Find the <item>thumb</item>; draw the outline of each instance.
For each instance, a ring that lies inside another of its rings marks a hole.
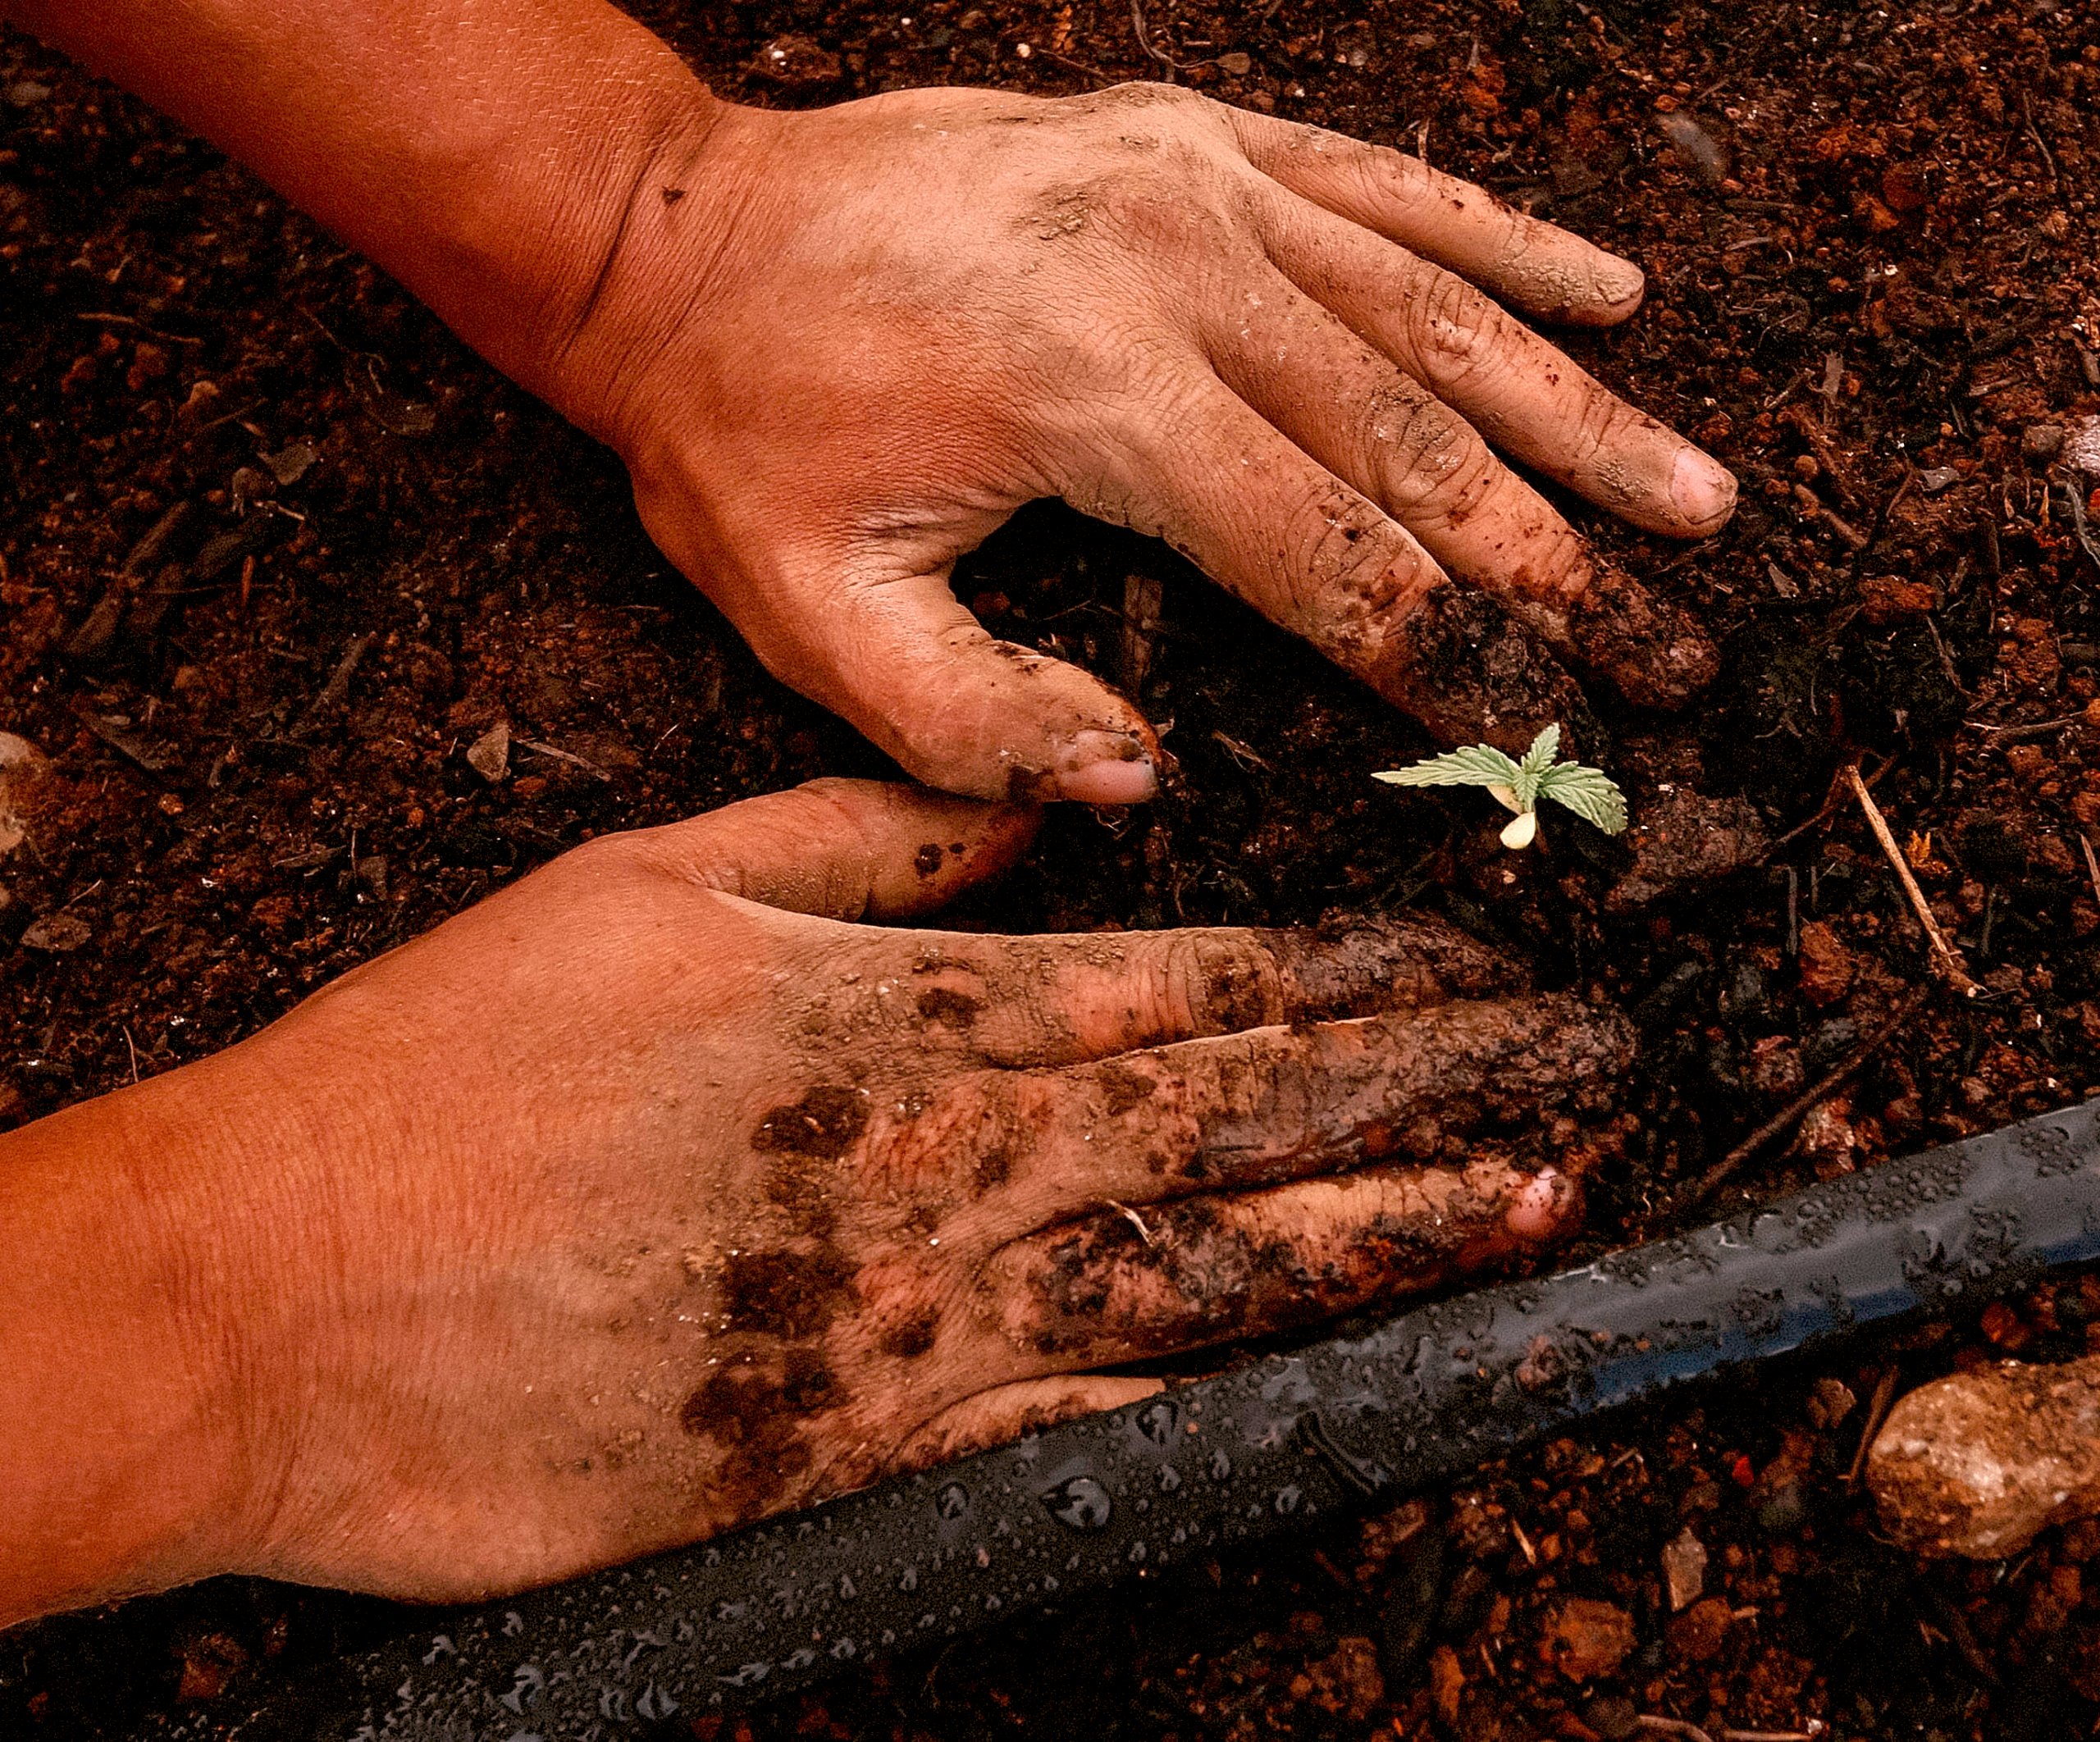
[[[1039,813],[1027,806],[978,803],[899,783],[831,778],[743,801],[687,821],[639,832],[632,839],[648,863],[691,882],[783,910],[849,921],[911,917],[938,909],[971,886],[1001,873],[1017,860],[1033,839]]]
[[[944,572],[856,580],[831,572],[797,576],[763,600],[728,598],[724,608],[774,674],[850,721],[919,781],[978,798],[1127,804],[1148,800],[1157,789],[1157,741],[1140,713],[1104,683],[1073,665],[993,637],[953,596]]]

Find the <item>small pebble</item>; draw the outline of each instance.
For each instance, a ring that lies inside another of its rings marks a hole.
[[[35,746],[17,735],[0,732],[0,860],[3,860],[26,839],[27,825],[20,814],[26,806],[30,789],[48,773],[49,764]]]
[[[34,921],[22,933],[19,942],[27,948],[54,954],[70,953],[91,940],[94,934],[91,925],[79,915],[57,910]]]
[[[1701,1597],[1708,1557],[1707,1549],[1688,1525],[1661,1551],[1661,1562],[1667,1585],[1671,1609],[1674,1612],[1687,1610]]]
[[[508,771],[511,736],[507,722],[500,721],[476,739],[465,753],[467,761],[477,773],[492,784],[502,781]]]
[[[1705,185],[1717,187],[1729,174],[1729,158],[1726,148],[1687,111],[1677,110],[1659,116],[1656,125],[1676,155]]]
[[[2063,457],[2073,466],[2093,479],[2100,479],[2100,415],[2088,418],[2068,435],[2063,447]]]
[[[1541,1647],[1541,1659],[1573,1681],[1583,1682],[1614,1674],[1636,1644],[1635,1630],[1631,1616],[1616,1605],[1600,1599],[1570,1597],[1552,1611]]]
[[[1848,1386],[1835,1378],[1826,1376],[1818,1379],[1812,1387],[1807,1402],[1806,1412],[1812,1425],[1826,1431],[1840,1425],[1856,1405],[1856,1396]]]
[[[1869,1452],[1866,1473],[1884,1529],[1899,1544],[1920,1554],[2000,1560],[2021,1553],[2043,1528],[2100,1513],[2100,1355],[2055,1366],[2000,1363],[1942,1379],[1912,1392],[1897,1403]]]
[[[262,463],[280,486],[287,487],[299,481],[311,467],[318,457],[318,450],[311,442],[296,441],[276,453],[262,455]]]
[[[2025,458],[2033,462],[2047,463],[2056,458],[2065,445],[2066,432],[2061,426],[2052,424],[2038,424],[2027,426],[2022,435],[2022,452]]]

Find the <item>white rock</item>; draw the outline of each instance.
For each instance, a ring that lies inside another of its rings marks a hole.
[[[1920,1553],[1994,1559],[2020,1553],[2043,1528],[2100,1513],[2100,1355],[2053,1366],[2002,1362],[1921,1386],[1898,1402],[1870,1450],[1866,1472],[1883,1525],[1897,1543]]]
[[[1686,1609],[1702,1596],[1708,1553],[1688,1525],[1680,1535],[1664,1547],[1660,1557],[1673,1612]]]
[[[2087,418],[2070,431],[2061,449],[2061,458],[2074,467],[2084,472],[2089,479],[2100,479],[2100,415]]]

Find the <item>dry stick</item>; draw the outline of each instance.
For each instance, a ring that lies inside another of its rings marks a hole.
[[[1146,1247],[1150,1248],[1155,1245],[1154,1238],[1148,1225],[1138,1211],[1129,1206],[1111,1197],[1102,1201],[1131,1224]]]
[[[2095,850],[2089,837],[2080,831],[2079,838],[2093,890],[2097,904],[2100,902],[2100,859],[2096,859]]]
[[[1751,1132],[1700,1179],[1684,1206],[1689,1209],[1705,1202],[1753,1155],[1796,1123],[1851,1076],[1910,1020],[1925,1000],[1922,992],[1906,1000],[1883,1025],[1857,1045],[1835,1068]]]
[[[1659,1716],[1643,1714],[1637,1719],[1637,1727],[1645,1731],[1683,1739],[1683,1742],[1713,1742],[1713,1739],[1706,1731],[1688,1721]]]
[[[1974,999],[1985,990],[1969,975],[1960,954],[1939,927],[1886,821],[1854,764],[1847,764],[1845,773],[1854,794],[1893,869],[1924,929],[1942,978],[1963,997]]]
[[[1768,862],[1787,846],[1834,815],[1842,805],[1842,796],[1838,791],[1839,782],[1834,779],[1823,803],[1815,813],[1772,843],[1761,855],[1760,862]],[[1866,781],[1869,787],[1878,783],[1895,766],[1896,758],[1889,757]]]
[[[1964,720],[1963,724],[1981,732],[1989,739],[1993,746],[2043,737],[2084,721],[2087,715],[2080,712],[2031,723],[1998,725]]]
[[[1856,1451],[1845,1479],[1847,1488],[1856,1489],[1862,1476],[1872,1444],[1893,1404],[1899,1370],[1892,1366],[1882,1370],[1870,1399]]]
[[[1137,42],[1143,52],[1166,69],[1165,83],[1175,83],[1178,65],[1170,55],[1153,44],[1148,34],[1141,0],[1131,0],[1131,16]]]

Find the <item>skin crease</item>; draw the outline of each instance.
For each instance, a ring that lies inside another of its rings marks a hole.
[[[1569,1225],[1630,1046],[1619,1018],[1535,994],[1480,946],[1425,921],[1323,937],[1231,930],[1020,939],[856,923],[919,914],[1011,861],[1030,837],[1029,814],[872,782],[822,782],[675,826],[595,841],[326,989],[274,1026],[217,1056],[0,1137],[0,1621],[230,1571],[438,1600],[510,1591],[680,1543],[1157,1386],[1094,1369],[1294,1323],[1445,1282],[1554,1238]]]
[[[919,779],[972,796],[1134,802],[1153,791],[1158,746],[1130,701],[1073,667],[991,639],[949,592],[952,564],[1025,502],[1048,495],[1168,540],[1226,586],[1448,737],[1485,736],[1512,749],[1579,707],[1563,659],[1646,705],[1680,705],[1712,675],[1710,645],[1588,545],[1495,448],[1636,524],[1673,536],[1703,536],[1732,510],[1734,481],[1708,456],[1614,396],[1507,312],[1591,326],[1626,319],[1641,301],[1639,269],[1396,153],[1151,84],[1053,101],[958,88],[895,92],[812,112],[774,113],[717,102],[664,45],[602,0],[0,0],[8,16],[198,127],[392,272],[495,363],[623,454],[649,531],[785,681],[847,716]],[[1522,677],[1490,683],[1480,668],[1495,656]]]

